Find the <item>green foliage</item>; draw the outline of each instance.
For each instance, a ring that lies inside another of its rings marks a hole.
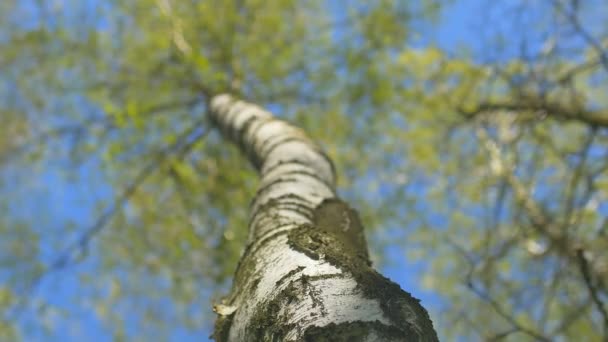
[[[592,283],[606,299],[606,205],[608,195],[606,115],[608,97],[605,34],[606,4],[593,0],[575,9],[589,23],[589,35],[555,6],[565,1],[517,2],[514,10],[500,0],[485,8],[488,17],[520,27],[530,27],[530,32],[500,31],[501,25],[486,25],[461,53],[449,52],[426,36],[429,24],[439,25],[461,1],[287,1],[283,0],[195,1],[148,0],[72,2],[0,2],[0,193],[0,313],[0,337],[9,339],[37,331],[57,337],[56,322],[78,321],[79,309],[92,313],[116,340],[170,339],[175,329],[208,330],[213,319],[209,301],[217,301],[230,280],[247,237],[248,204],[255,191],[256,176],[240,155],[214,132],[205,135],[205,93],[228,91],[261,104],[301,126],[323,145],[338,166],[340,194],[362,213],[375,260],[385,261],[384,246],[399,246],[411,261],[420,261],[428,268],[418,277],[421,285],[441,296],[441,305],[429,308],[441,337],[448,339],[601,339],[602,315],[590,294],[576,250],[582,248],[591,268]],[[50,302],[31,283],[59,289],[66,274],[75,275],[70,308]],[[63,202],[88,219],[63,217],[48,193],[72,193],[87,183],[84,199]],[[51,173],[65,176],[68,190],[48,188],[36,198]],[[42,319],[32,328],[12,312],[21,310]],[[574,34],[561,33],[560,27],[569,27]],[[53,263],[66,255],[66,265]]]

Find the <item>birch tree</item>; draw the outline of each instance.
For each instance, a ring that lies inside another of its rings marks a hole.
[[[215,306],[219,316],[214,337],[220,341],[438,341],[427,313],[417,300],[371,268],[364,231],[356,211],[338,198],[335,189],[336,170],[327,155],[299,129],[277,119],[259,107],[224,94],[216,96],[211,101],[211,117],[214,123],[221,128],[225,136],[238,143],[260,174],[261,184],[251,205],[247,246],[239,262],[230,295],[223,303]]]

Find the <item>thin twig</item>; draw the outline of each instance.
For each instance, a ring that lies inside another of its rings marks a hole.
[[[549,339],[530,329],[522,325],[514,318],[506,313],[506,311],[502,308],[498,302],[497,302],[486,293],[481,291],[474,285],[473,276],[476,266],[474,258],[469,255],[464,248],[453,242],[448,237],[447,242],[469,263],[469,268],[466,273],[464,281],[467,287],[474,293],[483,300],[489,303],[498,314],[510,323],[513,329],[529,335],[540,341],[550,341]],[[508,334],[515,332],[516,331],[512,331]]]
[[[490,342],[491,341],[499,341],[503,339],[508,337],[510,335],[519,331],[519,329],[514,327],[510,329],[500,333],[494,335],[487,338],[486,341]]]
[[[577,188],[583,175],[584,171],[597,131],[596,127],[592,127],[590,134],[587,135],[584,143],[581,149],[578,153],[580,160],[578,164],[574,169],[572,177],[564,192],[566,203],[564,211],[563,228],[565,232],[571,224],[571,220],[575,207],[577,196]]]
[[[67,263],[76,251],[85,249],[88,245],[93,237],[114,217],[118,210],[122,208],[140,186],[154,171],[158,169],[163,162],[175,152],[182,153],[189,150],[208,133],[208,129],[202,131],[195,135],[192,141],[188,142],[188,138],[202,125],[202,121],[197,121],[193,126],[188,129],[179,137],[175,143],[161,150],[155,159],[144,167],[128,185],[124,190],[103,213],[90,228],[85,231],[75,242],[67,247],[62,254],[50,265],[49,270],[61,269],[65,267]]]
[[[577,254],[579,262],[579,266],[586,286],[593,301],[601,315],[603,319],[604,328],[604,332],[608,335],[608,312],[606,309],[605,305],[601,299],[598,294],[598,290],[594,284],[590,270],[589,264],[587,259],[582,248],[577,249]]]
[[[596,59],[589,60],[574,66],[570,69],[565,72],[557,78],[557,83],[563,84],[572,80],[578,72],[583,72],[587,70],[593,69],[601,64],[601,58],[594,58]]]
[[[0,165],[4,164],[13,159],[18,157],[30,149],[34,146],[40,145],[48,142],[55,138],[70,134],[75,135],[81,134],[92,126],[99,125],[104,129],[108,129],[116,127],[115,117],[108,115],[100,116],[88,118],[79,123],[67,125],[46,130],[31,138],[26,142],[12,148],[0,155]],[[170,113],[169,110],[182,107],[190,107],[200,102],[199,97],[185,101],[174,101],[157,105],[150,108],[140,115],[146,116],[155,115],[162,113]]]
[[[510,315],[503,309],[499,303],[486,293],[477,288],[471,278],[467,282],[467,287],[481,299],[489,303],[495,311],[512,325],[512,327],[534,338],[539,341],[544,341],[549,342],[550,340],[548,338],[541,335],[535,331],[528,328],[522,325],[514,318]]]
[[[557,10],[563,14],[571,23],[575,29],[583,38],[585,40],[591,45],[598,55],[600,61],[604,68],[608,71],[608,54],[597,39],[590,34],[582,25],[577,16],[575,12],[569,11],[557,0],[552,0]]]

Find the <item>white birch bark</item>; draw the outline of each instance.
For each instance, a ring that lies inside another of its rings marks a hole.
[[[213,97],[210,106],[211,121],[230,139],[238,144],[261,174],[261,185],[251,205],[248,244],[238,266],[230,295],[213,309],[219,314],[213,338],[219,341],[435,341],[437,338],[427,313],[417,300],[371,268],[363,232],[356,213],[336,197],[335,188],[335,172],[331,160],[299,129],[275,118],[270,113],[255,105],[237,100],[226,94]]]

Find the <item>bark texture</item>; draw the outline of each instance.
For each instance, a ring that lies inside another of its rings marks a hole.
[[[219,314],[213,336],[216,341],[437,341],[437,337],[426,311],[415,298],[371,268],[363,230],[356,212],[338,198],[335,191],[335,169],[330,159],[299,129],[273,117],[270,113],[255,105],[237,100],[226,94],[213,97],[210,106],[211,121],[231,140],[237,143],[260,173],[261,185],[251,205],[248,243],[239,263],[230,295],[213,309]]]

